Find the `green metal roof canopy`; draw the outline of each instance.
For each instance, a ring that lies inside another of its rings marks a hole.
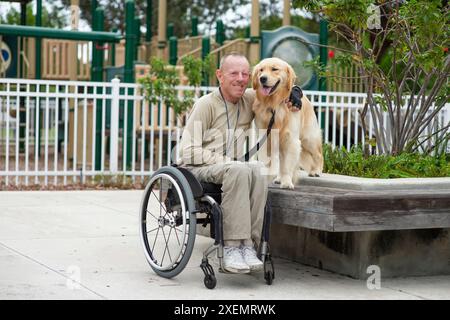
[[[63,30],[43,27],[29,26],[7,25],[0,25],[0,35],[7,35],[27,37],[47,38],[71,40],[88,41],[117,42],[124,38],[123,36],[117,33],[94,31],[81,31]]]

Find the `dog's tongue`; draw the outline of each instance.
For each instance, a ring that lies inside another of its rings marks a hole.
[[[273,87],[261,87],[261,91],[264,96],[268,96],[269,95],[272,88]]]

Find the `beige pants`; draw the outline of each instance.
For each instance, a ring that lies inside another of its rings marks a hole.
[[[222,201],[221,205],[223,213],[223,229],[225,245],[236,245],[238,241],[244,241],[246,245],[253,240],[258,245],[260,241],[264,217],[264,210],[267,198],[268,188],[268,184],[267,177],[261,174],[264,167],[262,163],[256,162],[234,162],[187,168],[201,181],[222,184]]]

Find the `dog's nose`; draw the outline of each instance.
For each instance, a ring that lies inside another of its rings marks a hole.
[[[265,84],[267,81],[267,76],[261,76],[260,79],[261,84]]]

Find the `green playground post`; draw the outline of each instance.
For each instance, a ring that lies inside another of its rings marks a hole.
[[[216,43],[217,43],[221,46],[224,44],[225,38],[224,26],[223,21],[219,19],[219,20],[216,21]],[[220,52],[218,52],[217,57],[217,68],[218,66],[219,68],[221,56],[220,58]]]
[[[223,21],[219,19],[219,20],[216,21],[216,42],[222,46],[225,40],[225,34]]]
[[[134,0],[127,0],[125,4],[125,37],[126,41],[125,50],[125,57],[124,80],[125,83],[134,83],[134,66],[133,66],[135,54],[136,45],[135,24],[134,18],[135,14],[135,4]],[[127,133],[126,145],[127,143],[126,150],[124,147],[124,157],[126,160],[126,164],[127,168],[131,168],[133,122],[134,115],[133,110],[133,104],[130,100],[127,105],[127,128],[126,135]],[[134,93],[130,92],[128,93],[131,95]]]
[[[208,36],[203,36],[202,41],[202,46],[201,57],[203,61],[210,52],[210,37]],[[202,85],[204,86],[208,86],[209,84],[209,75],[204,73],[203,74]]]
[[[173,36],[169,38],[169,62],[170,64],[175,66],[177,63],[178,55],[177,51],[178,41],[177,37]]]
[[[36,37],[35,42],[35,79],[41,79],[41,75],[42,71],[41,67],[42,59],[42,37]],[[39,138],[37,142],[37,152],[39,156],[41,153],[41,135],[42,121],[38,118],[40,118],[40,111],[39,113],[40,106],[40,102],[39,98],[36,98],[36,121],[39,122],[39,127],[35,132],[35,139],[39,134]],[[42,0],[36,0],[36,16],[35,27],[41,27],[42,23]]]
[[[37,79],[41,79],[41,66],[42,60],[41,62],[42,57],[41,53],[42,51],[42,41],[41,37],[36,37],[35,42],[36,57],[35,74],[35,78]],[[35,23],[36,27],[41,27],[42,25],[42,0],[37,0],[36,3],[36,19]]]
[[[91,81],[103,81],[103,47],[104,43],[99,41],[100,42],[94,42],[93,45],[92,67],[91,70]],[[94,31],[98,31],[102,32],[104,29],[104,10],[99,7],[95,10],[94,14],[93,27],[92,25]]]
[[[170,39],[173,35],[174,37],[174,24],[172,23],[168,23],[167,26],[167,39]]]
[[[138,57],[139,51],[139,47],[141,44],[141,30],[140,32],[141,21],[139,17],[135,17],[134,20],[134,25],[135,31],[134,33],[136,38],[135,45],[134,60],[139,60]]]
[[[198,17],[196,16],[192,16],[191,21],[191,37],[198,36]]]
[[[95,139],[96,146],[95,153],[95,170],[101,170],[101,150],[102,134],[101,130],[102,124],[102,105],[101,100],[97,100],[95,106],[96,117],[95,130],[96,134]],[[102,42],[94,42],[93,47],[93,57],[92,76],[91,80],[100,82],[103,81],[103,71],[104,53],[103,49],[104,43]],[[102,32],[104,29],[104,9],[100,7],[96,7],[94,15],[93,26],[93,30]],[[102,95],[102,88],[98,87],[96,93]],[[94,56],[95,58],[95,65],[94,62]]]
[[[19,149],[21,153],[25,152],[25,137],[26,133],[25,130],[26,118],[26,114],[19,109],[19,117],[20,125],[19,136],[20,138]],[[21,9],[20,14],[20,25],[26,25],[26,6],[25,2],[20,4]],[[24,61],[23,56],[19,53],[19,65],[20,67],[18,75],[20,78],[24,78],[25,74],[24,69]],[[23,37],[20,37],[20,50],[23,50],[24,42]],[[25,103],[25,96],[19,99],[21,108]]]
[[[320,22],[320,26],[319,41],[321,45],[319,49],[320,60],[321,64],[325,67],[327,66],[328,55],[328,51],[327,47],[323,47],[328,45],[328,23],[325,19],[321,19]],[[319,82],[319,90],[321,91],[325,91],[327,90],[326,85],[326,78],[324,77],[320,77]]]
[[[322,46],[320,46],[319,51],[320,62],[325,68],[327,64],[328,54],[328,49],[324,46],[328,45],[328,23],[325,19],[321,19],[319,27],[320,28],[319,35],[319,42]],[[326,77],[319,77],[319,91],[327,91],[326,81]],[[321,127],[323,134],[325,131],[325,122],[324,120],[326,116],[324,111],[322,111],[321,118],[322,118]],[[325,102],[326,100],[325,96],[322,96],[322,102]]]
[[[152,38],[152,29],[151,31],[152,23],[152,0],[147,0],[146,17],[146,34],[145,41],[147,42],[151,42]]]
[[[134,24],[134,13],[135,5],[134,0],[127,0],[125,6],[125,37],[126,41],[125,48],[125,61],[124,78],[124,82],[129,83],[134,83],[133,69],[133,65],[135,54],[134,54],[136,38]]]
[[[93,18],[94,16],[95,10],[97,9],[98,5],[98,1],[96,0],[91,0],[91,13]],[[92,21],[94,21],[93,19]]]

